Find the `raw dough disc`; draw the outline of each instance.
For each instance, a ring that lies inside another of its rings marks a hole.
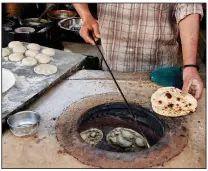
[[[11,51],[7,48],[2,48],[2,57],[3,57],[7,56],[11,54]]]
[[[22,64],[26,66],[33,66],[37,64],[37,60],[35,58],[31,57],[27,57],[22,60]]]
[[[89,129],[84,131],[80,133],[80,135],[85,142],[90,144],[94,146],[100,142],[102,140],[103,136],[103,132],[100,130],[96,128],[91,128]]]
[[[42,53],[49,56],[54,56],[55,54],[55,50],[51,48],[46,48],[42,50]]]
[[[13,86],[14,86],[15,82],[15,78],[14,74],[10,71],[6,69],[2,68],[2,93],[6,92],[7,91]]]
[[[15,46],[13,49],[13,53],[20,53],[24,54],[26,51],[27,50],[26,47],[22,46]]]
[[[25,56],[21,53],[13,53],[9,55],[9,60],[12,61],[16,62],[21,61],[24,57]]]
[[[43,54],[39,54],[34,57],[39,61],[37,62],[44,64],[49,63],[51,59],[50,56]]]
[[[119,127],[118,127],[116,128],[115,128],[108,133],[106,137],[106,140],[108,144],[115,148],[122,149],[126,149],[124,148],[131,149],[138,148],[142,148],[146,146],[146,144],[142,135],[135,131],[131,129]]]
[[[57,67],[55,65],[47,64],[41,64],[37,65],[34,69],[34,72],[38,74],[45,75],[49,75],[53,74],[57,72]]]
[[[23,46],[23,43],[19,41],[13,41],[9,43],[8,46],[8,47],[12,49],[17,46]]]
[[[40,45],[34,43],[30,43],[29,45],[28,43],[27,49],[32,50],[39,51],[40,49]]]
[[[25,56],[30,57],[36,57],[34,56],[38,55],[39,52],[34,50],[28,50],[25,52]]]

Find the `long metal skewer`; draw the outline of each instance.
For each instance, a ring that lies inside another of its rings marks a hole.
[[[129,104],[126,99],[121,89],[120,88],[120,87],[117,82],[110,68],[109,67],[109,66],[106,61],[103,54],[100,49],[91,32],[91,36],[93,40],[101,55],[108,69],[108,70],[110,73],[120,93],[123,98],[123,100],[124,100],[127,107],[129,111],[129,113],[133,116],[134,120],[135,121],[137,122],[138,121],[137,118],[133,113],[129,105]],[[140,132],[144,138],[146,142],[148,148],[150,148],[150,146],[146,137],[145,137],[143,132],[138,123],[138,127],[140,130]]]

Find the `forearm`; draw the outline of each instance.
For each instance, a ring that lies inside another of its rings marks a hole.
[[[89,9],[88,4],[73,4],[73,5],[78,13],[82,19],[83,20],[84,20],[88,17],[92,17],[91,13]]]
[[[185,65],[190,64],[196,64],[197,53],[199,34],[199,23],[200,21],[199,14],[193,14],[188,16],[179,23],[180,35],[182,47],[183,60],[183,64]]]

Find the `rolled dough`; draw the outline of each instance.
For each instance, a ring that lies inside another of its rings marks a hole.
[[[11,54],[11,51],[7,48],[2,48],[2,57],[5,57]]]
[[[12,49],[17,46],[23,46],[23,43],[19,41],[11,41],[8,45],[8,47]]]
[[[34,56],[38,55],[39,52],[34,50],[28,50],[25,52],[25,56],[30,57],[36,57]]]
[[[44,75],[48,76],[46,75],[50,75],[53,74],[57,72],[57,67],[55,65],[47,64],[41,64],[37,65],[34,69],[34,72],[38,74]]]
[[[26,51],[27,50],[26,47],[22,46],[15,46],[13,49],[13,53],[20,53],[24,54]]]
[[[13,53],[9,55],[9,60],[12,61],[16,62],[21,61],[24,57],[25,56],[21,53]]]
[[[38,61],[40,63],[44,64],[49,63],[51,59],[50,56],[43,54],[39,54],[36,56],[35,57]]]
[[[22,64],[26,66],[33,66],[37,64],[37,60],[35,58],[31,57],[27,57],[22,60]]]
[[[51,48],[46,48],[42,50],[42,53],[49,56],[54,56],[55,54],[55,50]]]
[[[40,45],[34,43],[30,43],[29,45],[28,43],[27,49],[32,50],[39,51],[40,49]]]

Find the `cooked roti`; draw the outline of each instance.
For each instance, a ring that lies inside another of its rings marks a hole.
[[[161,115],[172,117],[182,116],[187,115],[196,111],[197,105],[197,101],[191,94],[187,93],[188,94],[183,94],[181,90],[177,88],[173,87],[166,87],[158,89],[155,93],[154,92],[151,98],[152,109],[157,113]]]

